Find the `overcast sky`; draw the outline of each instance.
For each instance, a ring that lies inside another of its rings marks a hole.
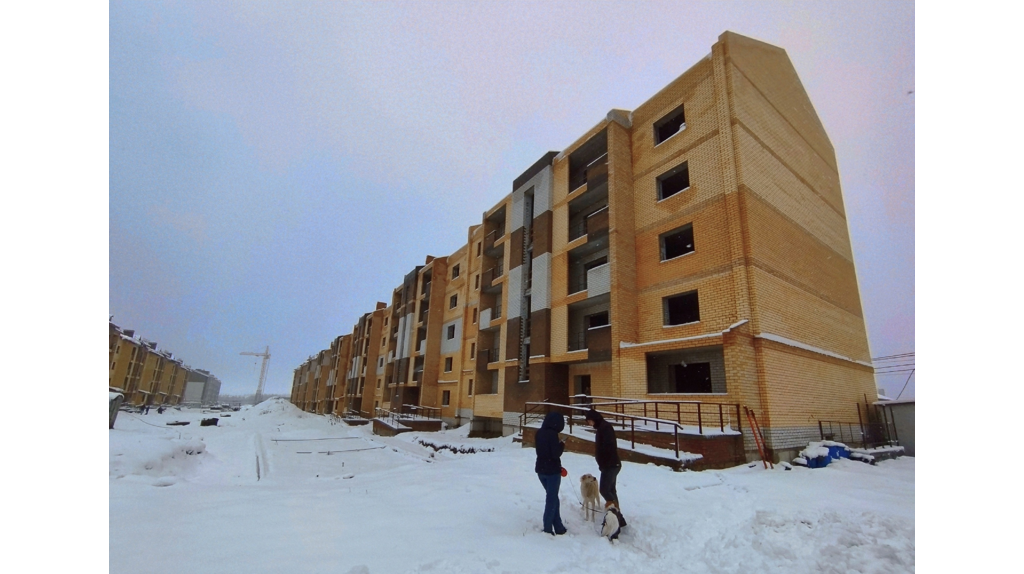
[[[510,190],[512,180],[548,150],[562,150],[615,108],[634,109],[704,56],[727,29],[786,49],[836,150],[872,357],[915,351],[915,95],[915,9],[911,2],[803,3],[457,3],[162,3],[110,3],[109,102],[109,312],[116,323],[158,343],[192,366],[210,370],[223,380],[222,394],[254,392],[259,372],[259,362],[238,352],[272,349],[266,392],[288,393],[293,369],[351,327],[428,255],[448,255],[465,243],[467,228]],[[879,383],[894,397],[907,379],[905,373],[880,378]],[[903,397],[915,395],[912,379]]]

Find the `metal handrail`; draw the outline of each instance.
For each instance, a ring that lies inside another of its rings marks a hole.
[[[630,425],[630,434],[631,448],[635,450],[636,421],[653,422],[657,425],[662,424],[673,426],[675,458],[679,459],[679,433],[684,426],[674,421],[669,421],[605,411],[597,411],[606,419],[615,419],[619,425],[626,426],[624,421],[628,420]],[[526,419],[531,413],[535,413],[541,407],[553,407],[566,410],[587,412],[591,407],[584,407],[543,402],[527,402],[525,411],[520,417],[520,434],[527,423]],[[569,434],[572,435],[573,419],[571,415],[567,417],[569,421]]]
[[[718,424],[721,432],[724,432],[726,407],[729,411],[730,427],[732,426],[732,411],[735,410],[737,431],[742,432],[742,421],[739,403],[723,403],[700,401],[680,401],[636,399],[626,399],[578,394],[570,397],[571,400],[577,400],[591,407],[610,407],[616,412],[626,415],[626,408],[632,406],[631,410],[642,408],[644,418],[649,415],[652,408],[655,419],[662,420],[662,413],[671,414],[674,408],[676,417],[675,422],[683,425],[683,414],[695,415],[699,433],[703,435],[705,416],[710,416],[709,420],[713,421],[717,410]],[[695,412],[683,412],[683,406],[696,407]],[[603,399],[603,402],[593,402],[593,399]],[[661,429],[656,423],[656,431]]]
[[[587,233],[587,222],[585,218],[584,219],[574,224],[570,224],[568,237],[568,241],[573,241],[578,238],[585,236]]]

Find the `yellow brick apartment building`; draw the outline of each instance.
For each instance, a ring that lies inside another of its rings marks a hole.
[[[340,338],[295,370],[291,402],[310,412],[373,415],[376,409],[396,410],[407,405],[437,408],[444,420],[483,432],[511,434],[527,402],[570,403],[572,394],[640,400],[680,400],[743,405],[755,413],[773,452],[792,450],[819,438],[817,420],[858,420],[857,402],[876,393],[835,152],[785,50],[726,31],[705,57],[635,110],[612,110],[564,151],[546,153],[513,182],[511,193],[483,214],[482,221],[468,229],[466,244],[450,256],[432,257],[408,272],[386,303],[360,318],[352,333]]]
[[[122,393],[126,404],[141,406],[179,405],[187,401],[208,404],[216,404],[219,393],[220,381],[205,371],[192,369],[169,351],[157,348],[157,343],[137,336],[134,330],[124,329],[110,321],[109,326],[109,390]],[[189,397],[186,393],[187,386],[200,380],[204,382],[198,386],[196,397]]]

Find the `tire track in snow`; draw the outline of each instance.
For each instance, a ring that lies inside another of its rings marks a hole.
[[[257,482],[266,477],[269,473],[269,463],[262,435],[261,433],[257,431],[254,436],[254,446],[256,462],[256,468]]]

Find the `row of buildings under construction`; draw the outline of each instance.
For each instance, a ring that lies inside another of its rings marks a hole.
[[[203,369],[193,369],[167,350],[157,349],[157,343],[137,336],[133,330],[123,329],[110,321],[109,326],[109,391],[123,393],[125,403],[136,406],[185,405],[212,405],[218,402],[221,382],[216,376]]]
[[[342,335],[295,370],[290,401],[309,412],[374,416],[377,408],[396,411],[411,406],[439,408],[442,419],[484,433],[512,433],[529,401],[569,404],[573,394],[618,400],[699,402],[745,406],[755,412],[769,449],[779,453],[819,439],[818,421],[858,421],[858,403],[877,396],[835,152],[785,50],[726,31],[706,57],[633,111],[614,109],[566,149],[544,154],[511,183],[511,192],[468,228],[465,245],[447,256],[427,256],[423,265],[410,269],[384,301],[358,319],[351,333]]]

